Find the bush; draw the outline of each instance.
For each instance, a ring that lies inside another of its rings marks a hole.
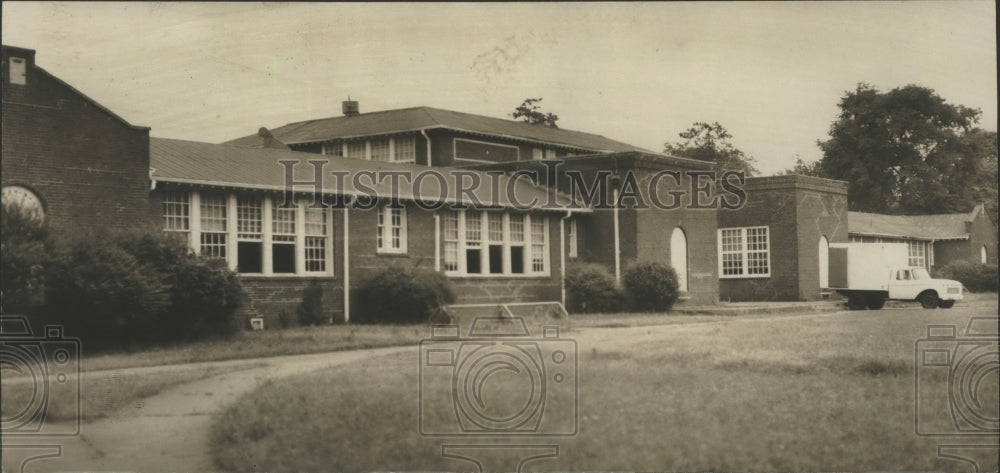
[[[565,282],[567,294],[567,310],[572,313],[615,312],[621,310],[623,303],[622,294],[610,272],[602,265],[595,263],[576,263],[567,267]]]
[[[673,268],[658,262],[638,262],[628,266],[623,275],[623,282],[630,301],[630,305],[636,310],[643,311],[669,311],[678,298],[678,280],[677,275]]]
[[[963,285],[971,291],[978,292],[984,292],[988,291],[995,292],[998,290],[998,269],[997,265],[990,265],[968,260],[960,260],[949,263],[938,271],[939,277],[956,280],[963,283]]]
[[[4,313],[29,313],[42,304],[44,297],[44,270],[48,263],[52,244],[43,220],[26,213],[17,206],[4,204],[0,218],[0,293],[0,309]]]
[[[455,302],[456,298],[454,285],[443,273],[418,267],[392,266],[381,270],[362,284],[358,292],[358,315],[350,320],[362,323],[426,323],[433,314],[439,313],[444,306]]]
[[[310,284],[303,292],[303,296],[302,301],[297,308],[297,312],[299,324],[304,326],[315,325],[323,325],[329,323],[329,317],[323,313],[323,290],[319,282],[314,280]]]
[[[67,332],[81,337],[90,348],[122,348],[137,345],[203,338],[231,333],[237,328],[235,317],[243,296],[242,287],[236,275],[220,260],[205,258],[191,253],[183,242],[158,230],[128,232],[111,235],[85,235],[62,245],[46,271],[46,312],[50,321],[66,325]]]

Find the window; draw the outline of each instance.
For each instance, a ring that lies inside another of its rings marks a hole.
[[[329,274],[332,270],[331,217],[327,208],[308,208],[312,201],[311,195],[297,200],[299,206],[282,208],[277,206],[277,199],[261,197],[192,191],[194,192],[164,192],[164,231],[193,236],[187,241],[200,254],[225,260],[241,274],[285,275],[292,274],[306,275]]]
[[[982,264],[986,264],[988,259],[988,255],[987,250],[985,245],[982,245],[980,251],[980,261]]]
[[[276,205],[272,208],[272,272],[277,274],[282,273],[296,273],[296,268],[296,218],[297,209],[290,207],[283,208]]]
[[[189,234],[190,226],[189,215],[190,197],[188,192],[169,191],[164,193],[163,208],[164,230],[168,232],[175,232],[184,236],[185,240]]]
[[[227,195],[202,193],[200,197],[200,253],[205,256],[222,259],[226,259],[227,231],[227,215],[228,199]]]
[[[567,233],[567,248],[568,257],[573,258],[578,257],[578,243],[577,220],[574,218],[570,218],[568,222]]]
[[[305,250],[305,272],[327,272],[327,241],[328,225],[327,218],[328,212],[326,208],[311,208],[304,202],[310,199],[305,199],[298,204],[303,207],[305,236],[304,240]]]
[[[346,157],[350,158],[359,159],[367,159],[367,150],[366,141],[353,141],[346,144],[347,153]]]
[[[769,227],[749,227],[747,228],[731,228],[719,229],[718,235],[720,278],[753,277],[770,277],[769,236]]]
[[[394,152],[393,161],[400,163],[414,163],[416,154],[415,137],[412,136],[394,137]]]
[[[387,138],[383,139],[370,140],[371,160],[378,161],[390,161],[390,140]]]
[[[383,253],[406,253],[406,218],[405,209],[397,204],[390,204],[378,207],[376,236],[377,240],[377,251]]]
[[[24,85],[26,84],[26,62],[24,58],[16,57],[10,57],[9,81],[11,84]]]
[[[925,243],[921,241],[908,241],[909,254],[908,265],[916,267],[926,267],[926,262]]]
[[[263,199],[247,196],[237,196],[237,270],[242,273],[263,273],[263,227],[262,223],[263,205]]]
[[[534,275],[546,274],[548,267],[547,219],[543,217],[494,211],[453,210],[446,212],[443,219],[443,269],[450,275]]]

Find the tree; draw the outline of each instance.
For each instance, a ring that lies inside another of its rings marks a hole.
[[[678,135],[685,141],[670,142],[664,143],[664,152],[675,156],[714,162],[720,171],[744,171],[747,176],[753,176],[759,172],[755,166],[756,159],[733,146],[730,142],[732,135],[721,125],[717,122],[710,124],[703,122],[695,122],[692,127]]]
[[[519,118],[526,123],[535,124],[541,124],[557,128],[556,121],[560,118],[552,113],[545,113],[540,111],[537,104],[543,100],[542,98],[527,98],[521,105],[517,107],[512,115],[515,118]]]
[[[848,181],[849,210],[888,213],[915,214],[950,213],[968,211],[977,198],[977,193],[989,192],[984,189],[976,190],[975,183],[982,181],[978,174],[988,166],[991,151],[995,162],[995,132],[990,150],[990,133],[972,128],[980,114],[979,110],[948,103],[931,89],[915,85],[900,87],[884,93],[869,84],[860,83],[854,91],[848,91],[839,103],[840,114],[829,130],[830,140],[817,142],[824,154],[818,166],[824,177]]]
[[[793,167],[780,172],[779,170],[778,175],[789,175],[793,174],[800,175],[818,177],[823,177],[819,161],[805,162],[800,156],[796,155],[795,163]]]

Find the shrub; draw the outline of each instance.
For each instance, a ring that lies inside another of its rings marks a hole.
[[[949,263],[939,270],[938,273],[942,278],[953,279],[963,283],[970,291],[979,292],[991,291],[995,293],[998,289],[998,269],[997,265],[991,265],[969,260],[960,260]]]
[[[623,282],[630,300],[630,304],[635,310],[644,311],[669,311],[678,298],[678,280],[677,275],[673,268],[658,262],[639,262],[628,265],[623,275]]]
[[[350,319],[362,323],[425,323],[446,305],[455,302],[456,298],[454,285],[443,273],[418,267],[391,266],[379,271],[362,284],[358,292],[358,317]]]
[[[323,325],[329,323],[329,317],[323,313],[323,290],[319,282],[314,280],[309,285],[303,292],[302,300],[297,309],[297,313],[299,324],[304,326],[313,325]]]
[[[567,267],[565,282],[567,294],[567,310],[574,313],[615,312],[621,310],[623,303],[622,294],[610,272],[602,265],[595,263],[576,263]]]
[[[13,205],[3,204],[0,219],[0,291],[2,304],[0,308],[4,313],[28,313],[42,304],[44,292],[44,268],[48,265],[51,248],[51,241],[43,221]]]
[[[136,345],[195,339],[232,333],[236,328],[235,317],[243,296],[242,287],[237,277],[223,261],[202,257],[191,253],[183,242],[159,230],[129,232],[110,235],[84,235],[62,245],[46,272],[46,311],[50,321],[65,324],[68,332],[79,336],[92,348],[118,348]]]

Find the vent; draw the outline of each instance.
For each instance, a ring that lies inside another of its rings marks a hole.
[[[359,102],[357,101],[348,100],[342,102],[342,114],[349,117],[359,115]]]

